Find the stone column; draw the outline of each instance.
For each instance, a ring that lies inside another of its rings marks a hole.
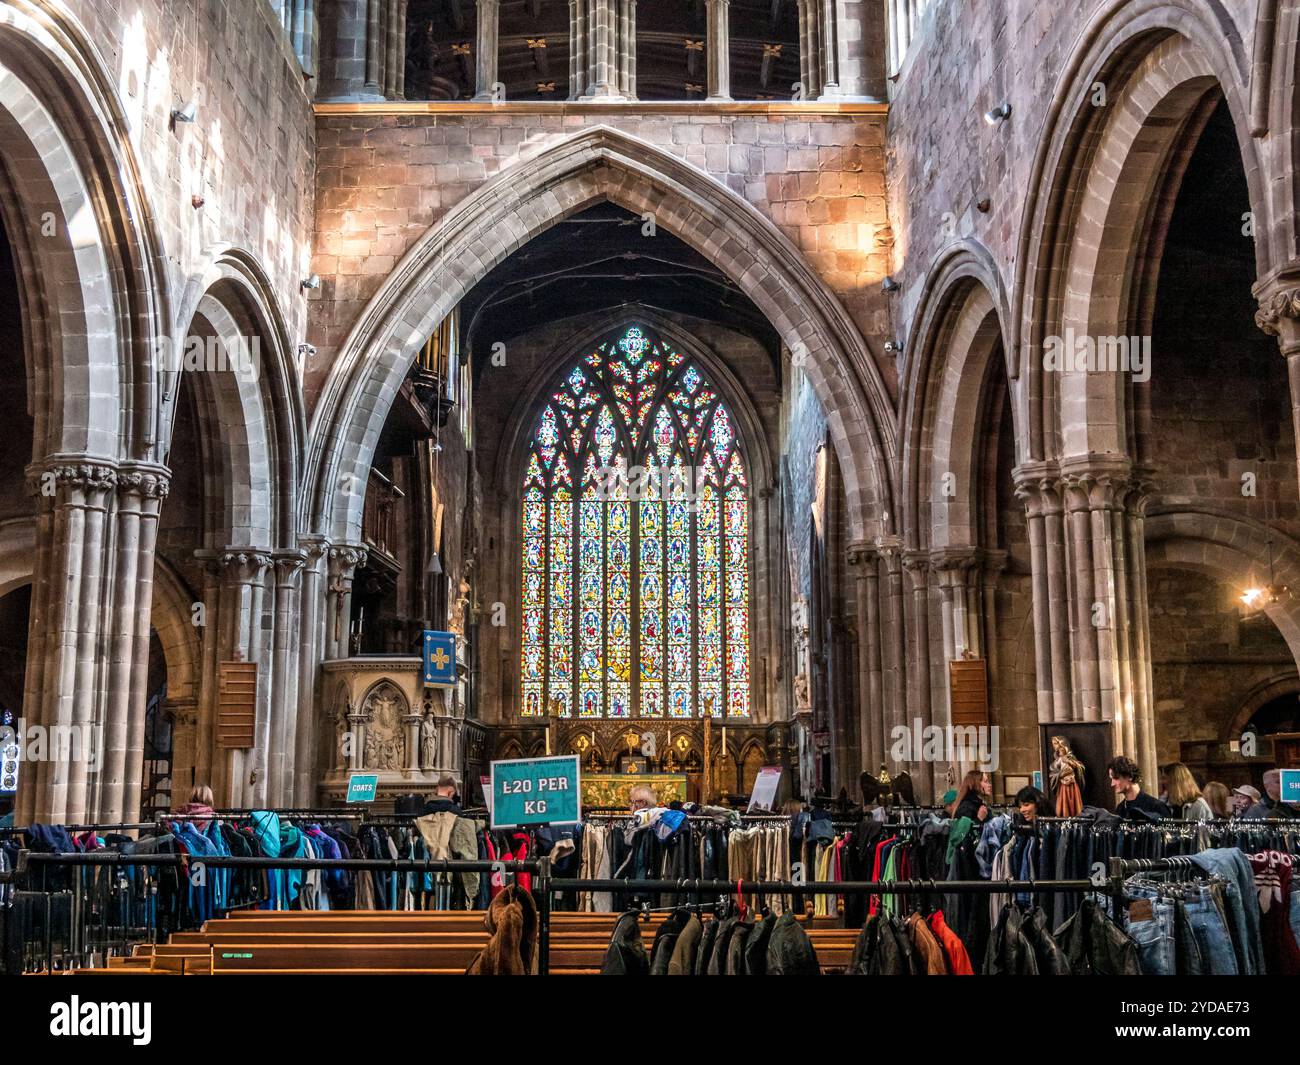
[[[40,689],[36,694],[40,722],[47,730],[46,757],[24,775],[35,793],[19,811],[20,816],[30,807],[37,822],[76,823],[87,817],[90,794],[91,759],[103,736],[95,734],[102,721],[103,681],[97,679],[104,623],[102,606],[107,548],[108,513],[116,486],[116,470],[109,464],[89,462],[51,464],[35,473],[41,497],[52,499],[52,514],[39,524],[49,529],[50,547],[43,557],[49,571],[36,579],[36,590],[50,596],[38,612],[45,633],[38,643],[44,656]]]
[[[635,48],[635,2],[630,0],[570,0],[570,46],[574,56],[571,60],[570,98],[613,100],[635,99],[636,83]]]
[[[856,576],[859,696],[861,705],[860,718],[860,742],[864,769],[875,774],[885,754],[885,712],[882,702],[881,649],[878,559],[873,547],[858,543],[849,549],[849,565]]]
[[[267,754],[268,766],[267,795],[273,805],[292,806],[295,787],[294,777],[299,706],[298,702],[300,631],[301,612],[299,590],[301,574],[307,558],[306,551],[294,550],[274,554],[275,588],[271,686],[272,691],[270,741]]]
[[[148,690],[148,657],[153,584],[153,567],[159,510],[169,484],[167,470],[133,467],[119,471],[113,616],[108,652],[107,706],[103,728],[103,753],[98,800],[93,815],[103,822],[132,822],[137,818],[143,772],[143,746]]]
[[[396,100],[406,100],[405,83],[407,44],[407,21],[409,9],[409,0],[399,0],[398,9],[398,24],[400,33],[396,79]]]
[[[837,0],[818,0],[817,9],[819,21],[821,70],[822,70],[820,99],[836,99],[840,95],[839,76],[839,27],[837,15]]]
[[[729,102],[732,98],[730,94],[729,35],[729,0],[706,0],[707,80],[707,102]]]
[[[293,774],[293,806],[310,807],[316,802],[314,792],[316,748],[315,739],[325,717],[317,705],[317,683],[324,654],[325,589],[327,581],[326,564],[322,561],[329,546],[322,538],[304,538],[301,542],[305,559],[300,599],[300,617],[298,663],[298,706],[293,744],[294,755]]]
[[[923,551],[907,551],[902,558],[909,577],[912,596],[911,619],[911,660],[914,664],[909,680],[910,688],[908,711],[895,722],[896,726],[911,729],[915,719],[919,719],[923,726],[933,723],[931,642],[929,629],[930,611],[930,561]],[[933,790],[934,766],[922,763],[908,766],[916,783]]]
[[[797,0],[799,27],[800,79],[803,100],[816,100],[822,93],[821,71],[821,53],[820,0]]]
[[[477,29],[475,57],[475,101],[491,101],[494,97],[494,87],[498,80],[499,6],[499,0],[477,0]]]
[[[254,804],[265,791],[265,753],[269,739],[269,683],[264,648],[262,621],[265,573],[272,565],[271,553],[256,549],[237,549],[220,552],[196,552],[211,568],[216,611],[208,611],[205,631],[205,670],[210,660],[212,672],[204,686],[204,701],[200,710],[207,742],[212,747],[210,783],[220,803],[240,807]],[[259,664],[253,748],[223,749],[217,746],[218,706],[220,695],[220,664],[228,662],[253,662]]]
[[[1286,359],[1293,417],[1294,438],[1300,443],[1300,286],[1293,272],[1300,267],[1293,267],[1291,271],[1255,288],[1261,306],[1256,315],[1256,325],[1267,334],[1277,338],[1282,355]],[[1297,447],[1297,463],[1300,464],[1300,447]]]
[[[397,100],[397,84],[399,67],[404,65],[404,44],[405,40],[404,25],[399,24],[399,0],[385,0],[384,15],[384,68],[383,89],[385,100]]]
[[[575,100],[584,95],[587,83],[586,78],[587,71],[586,62],[588,53],[587,30],[588,23],[587,12],[587,0],[569,0],[569,100]]]
[[[1014,471],[1017,495],[1025,502],[1031,558],[1034,626],[1039,722],[1066,721],[1073,719],[1072,688],[1073,665],[1070,648],[1069,604],[1066,566],[1064,512],[1059,475],[1054,463],[1026,463]]]
[[[364,93],[366,97],[373,99],[383,99],[383,65],[385,53],[382,29],[384,0],[367,0],[366,25],[366,53]]]
[[[350,657],[349,630],[353,579],[357,568],[365,563],[367,554],[364,548],[352,545],[345,545],[329,549],[329,583],[327,593],[325,652],[326,660]]]
[[[889,761],[888,750],[892,740],[892,729],[903,725],[908,717],[907,670],[903,568],[901,542],[897,537],[882,537],[877,543],[877,551],[884,564],[885,574],[882,592],[885,620],[885,670],[884,761]]]

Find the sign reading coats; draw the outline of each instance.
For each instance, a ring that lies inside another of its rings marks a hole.
[[[423,649],[423,677],[425,686],[453,686],[456,682],[456,634],[425,629]]]

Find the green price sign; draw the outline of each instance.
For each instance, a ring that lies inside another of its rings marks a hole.
[[[579,757],[574,755],[535,759],[491,762],[490,787],[492,828],[505,828],[547,824],[571,824],[581,821]]]

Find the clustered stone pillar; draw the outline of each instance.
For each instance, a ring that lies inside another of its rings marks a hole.
[[[275,575],[272,674],[275,679],[275,695],[269,728],[267,793],[281,803],[291,803],[296,789],[294,756],[298,731],[308,731],[310,716],[300,723],[297,693],[300,679],[297,659],[300,649],[301,604],[300,582],[307,556],[302,550],[276,552],[273,561]]]
[[[856,28],[847,43],[844,38],[844,26],[849,14],[841,9],[841,0],[798,0],[798,13],[801,98],[805,100],[833,99],[848,95],[858,97],[864,95],[864,76],[857,73],[866,69],[859,54],[863,48],[860,27]],[[841,85],[845,67],[854,71],[846,85]]]
[[[329,549],[329,578],[326,603],[325,660],[350,657],[349,630],[353,581],[356,569],[364,564],[367,557],[367,551],[360,546],[344,545]]]
[[[313,537],[302,540],[304,564],[301,586],[301,614],[299,631],[297,713],[298,726],[294,741],[293,804],[302,807],[311,807],[315,800],[315,779],[313,771],[316,753],[315,741],[320,723],[316,717],[316,693],[325,644],[327,567],[325,560],[328,545],[323,539]]]
[[[322,101],[372,101],[405,99],[406,28],[409,0],[336,0],[322,10],[321,22],[325,23],[324,40],[333,42],[330,51],[319,58],[320,75],[317,98]],[[310,4],[313,0],[294,0]]]
[[[712,102],[725,102],[731,100],[730,90],[729,37],[729,0],[706,0],[707,80],[707,101]]]
[[[1104,456],[1078,456],[1055,463],[1033,462],[1016,469],[1017,495],[1026,503],[1032,571],[1039,722],[1111,722],[1116,750],[1137,760],[1147,781],[1155,778],[1156,759],[1145,558],[1144,515],[1149,488],[1144,470],[1134,470],[1127,459]]]
[[[570,99],[636,100],[636,0],[570,0]]]
[[[856,578],[859,696],[861,702],[859,726],[863,768],[874,774],[885,757],[885,712],[882,687],[883,651],[881,643],[879,557],[873,546],[865,543],[850,547],[848,562]]]
[[[42,749],[24,751],[33,756],[16,802],[15,823],[75,823],[92,819],[122,821],[137,818],[142,759],[153,562],[158,507],[169,483],[166,469],[140,464],[125,465],[69,459],[28,467],[28,485],[37,502],[37,540],[24,697],[24,726],[40,728]]]

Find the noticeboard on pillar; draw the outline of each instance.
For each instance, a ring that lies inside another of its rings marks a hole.
[[[219,664],[218,679],[217,747],[223,749],[248,749],[254,746],[257,684],[257,664],[250,662],[223,662]]]
[[[949,661],[950,673],[951,719],[953,726],[988,726],[989,720],[987,663],[985,659],[974,658]]]

